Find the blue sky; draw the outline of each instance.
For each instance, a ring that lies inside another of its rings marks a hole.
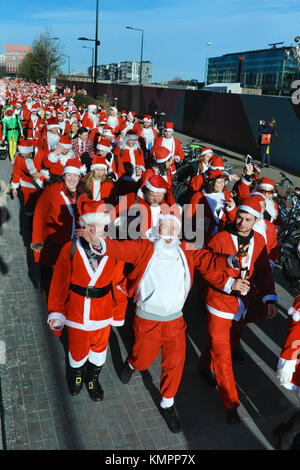
[[[102,44],[98,50],[98,64],[140,59],[141,33],[125,29],[126,25],[144,29],[144,60],[150,60],[153,64],[153,81],[170,80],[176,76],[186,79],[204,79],[206,57],[221,55],[226,53],[265,48],[269,43],[283,41],[288,46],[300,32],[300,1],[292,0],[161,0],[99,0],[99,38]],[[48,27],[53,35],[60,38],[65,54],[71,56],[71,72],[87,72],[87,68],[91,63],[91,50],[83,49],[82,45],[93,46],[93,44],[76,40],[80,36],[95,38],[95,16],[96,0],[54,0],[50,2],[15,0],[10,3],[6,1],[0,20],[0,53],[2,53],[5,43],[32,45],[33,41]],[[64,72],[68,69],[66,61]],[[207,42],[211,42],[212,46],[207,46]]]

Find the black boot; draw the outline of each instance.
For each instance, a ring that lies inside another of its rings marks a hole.
[[[122,369],[120,374],[120,378],[123,384],[127,384],[130,381],[131,377],[135,371],[134,369],[130,367],[127,361],[125,361],[125,362]]]
[[[227,409],[226,411],[226,415],[227,423],[229,424],[240,423],[241,421],[240,417],[238,413],[237,408],[233,408],[231,409]]]
[[[78,368],[68,367],[67,374],[67,381],[69,389],[71,395],[75,396],[79,394],[82,388],[84,380],[84,372],[85,366],[83,366]]]
[[[102,368],[102,366],[96,366],[92,363],[88,362],[86,375],[85,382],[89,395],[92,400],[97,402],[102,401],[104,397],[104,393],[98,381],[98,377],[100,372]]]
[[[182,429],[179,421],[176,415],[174,405],[170,407],[164,408],[160,407],[160,412],[162,416],[165,420],[171,432],[175,433],[179,433]]]

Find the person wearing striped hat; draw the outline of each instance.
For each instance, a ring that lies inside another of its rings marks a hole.
[[[256,322],[265,317],[272,319],[277,315],[277,298],[274,281],[263,236],[254,230],[254,226],[261,213],[261,199],[254,196],[243,199],[238,207],[235,221],[213,237],[208,244],[208,248],[215,253],[231,254],[239,252],[242,260],[239,264],[239,271],[232,274],[229,280],[218,274],[212,273],[206,276],[205,302],[207,313],[207,325],[209,338],[202,350],[199,362],[199,371],[206,377],[209,382],[217,385],[221,401],[226,412],[227,422],[231,424],[240,420],[237,411],[239,404],[239,399],[235,383],[232,361],[243,362],[244,358],[240,348],[240,340],[243,329],[247,323]]]

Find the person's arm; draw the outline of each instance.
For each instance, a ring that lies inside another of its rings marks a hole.
[[[58,320],[62,327],[66,318],[65,308],[69,293],[69,287],[71,280],[71,260],[70,256],[71,242],[67,242],[64,246],[61,251],[55,265],[49,291],[48,302],[48,316],[47,323],[50,324],[51,329],[53,329],[54,320]]]
[[[33,219],[32,243],[32,245],[37,244],[43,244],[45,240],[46,236],[46,232],[45,223],[46,219],[49,215],[51,202],[51,197],[49,194],[49,185],[43,191],[39,197],[35,209]]]

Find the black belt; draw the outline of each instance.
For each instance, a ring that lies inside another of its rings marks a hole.
[[[70,289],[74,292],[80,295],[89,299],[98,298],[105,296],[108,292],[112,290],[112,284],[110,283],[109,285],[99,288],[92,286],[82,287],[84,286],[75,285],[71,283],[70,285]]]
[[[7,131],[18,130],[20,129],[17,128],[7,128]]]

